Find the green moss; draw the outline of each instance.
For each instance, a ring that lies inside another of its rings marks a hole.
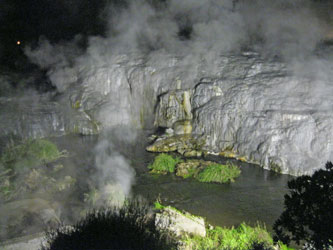
[[[260,244],[266,247],[273,247],[273,241],[271,235],[267,231],[265,227],[258,224],[257,226],[253,227],[249,226],[244,223],[242,223],[239,227],[235,228],[228,228],[216,227],[212,229],[207,229],[207,237],[193,236],[186,235],[183,240],[186,244],[192,246],[192,249],[210,249],[233,250],[247,250],[252,248],[256,244]]]
[[[81,107],[81,103],[80,100],[77,100],[73,105],[72,103],[72,107],[75,109],[79,109]]]
[[[241,172],[239,168],[237,166],[229,164],[225,165],[219,164],[212,164],[207,167],[199,173],[196,177],[200,182],[214,182],[221,183],[234,182],[234,179],[238,177],[239,176]]]
[[[270,165],[270,169],[275,172],[280,173],[282,173],[282,169],[281,166],[278,165],[278,164],[271,162]]]
[[[184,162],[177,164],[177,168],[176,175],[185,178],[193,177],[197,176],[197,175],[202,167],[204,161],[193,159],[195,160],[187,160]]]
[[[7,147],[4,151],[0,158],[0,161],[5,168],[16,169],[25,168],[29,168],[54,161],[61,157],[65,156],[67,154],[64,152],[60,152],[55,144],[47,140],[43,139],[37,139],[35,140],[29,140],[24,143],[14,146]]]
[[[177,163],[181,162],[181,159],[177,157],[175,158],[170,155],[163,153],[155,157],[154,162],[147,167],[152,170],[151,171],[151,172],[156,173],[162,173],[173,172],[175,171],[175,167]]]
[[[197,172],[196,169],[190,168],[189,170],[188,168],[188,173],[183,176],[184,179],[189,178],[195,176],[196,172]]]
[[[162,210],[166,207],[159,202],[159,201],[156,201],[154,204],[154,208],[157,210]]]

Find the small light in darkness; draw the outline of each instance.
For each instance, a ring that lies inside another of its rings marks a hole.
[[[16,43],[18,45],[22,44],[20,43],[22,42],[18,40]]]

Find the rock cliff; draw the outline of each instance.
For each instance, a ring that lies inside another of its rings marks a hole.
[[[297,76],[289,71],[284,63],[276,59],[266,59],[255,53],[248,52],[235,55],[223,55],[215,59],[212,64],[205,61],[198,65],[192,65],[191,60],[163,55],[156,55],[149,58],[137,55],[122,55],[106,58],[107,62],[99,61],[87,63],[92,67],[81,67],[79,62],[71,72],[75,75],[62,92],[38,99],[33,103],[27,96],[24,101],[2,97],[1,116],[5,118],[1,124],[1,135],[13,134],[25,137],[30,136],[34,137],[70,133],[92,134],[113,126],[128,125],[138,128],[157,127],[173,128],[176,134],[193,134],[205,138],[204,150],[216,153],[227,152],[241,156],[247,161],[257,163],[265,168],[294,175],[309,174],[332,158],[333,137],[332,88],[329,83],[329,79],[315,79],[305,76]],[[92,55],[78,60],[94,60]],[[319,93],[318,88],[326,90]]]

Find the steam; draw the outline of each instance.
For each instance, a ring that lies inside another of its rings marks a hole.
[[[130,82],[128,78],[135,66],[151,69],[148,73],[149,78],[142,80],[157,92],[161,93],[181,78],[180,87],[187,88],[195,86],[200,78],[221,76],[220,64],[222,55],[251,50],[259,53],[265,57],[276,58],[285,62],[292,73],[297,77],[312,78],[311,84],[304,87],[309,89],[308,99],[315,95],[324,99],[331,93],[332,87],[329,83],[333,74],[333,60],[317,51],[324,41],[333,37],[330,32],[330,20],[320,14],[310,0],[195,0],[170,0],[164,1],[142,0],[129,0],[118,6],[112,4],[106,7],[104,14],[108,25],[104,35],[87,37],[78,34],[73,40],[60,42],[55,44],[41,36],[37,47],[25,47],[25,53],[31,61],[47,72],[48,77],[59,93],[76,101],[80,94],[75,87],[80,86],[90,95],[81,98],[93,98],[100,108],[96,115],[89,99],[85,99],[87,113],[102,123],[105,128],[101,139],[94,150],[97,173],[92,178],[91,191],[97,191],[86,195],[86,199],[97,205],[121,203],[126,196],[130,196],[135,174],[130,162],[118,149],[119,144],[129,144],[134,142],[136,138],[134,127],[138,127],[132,120],[138,120],[139,109],[143,104],[143,93],[146,86],[137,86],[138,82]],[[173,67],[172,75],[166,74],[163,81],[154,77],[154,72]],[[321,108],[329,109],[331,104],[322,103]]]
[[[53,44],[42,37],[37,48],[26,47],[25,52],[31,61],[47,71],[47,75],[59,93],[70,93],[72,86],[83,85],[93,97],[101,103],[101,107],[95,116],[108,130],[120,125],[135,127],[132,120],[138,120],[137,115],[143,103],[141,94],[145,86],[133,86],[128,77],[133,66],[144,65],[158,70],[177,65],[182,72],[173,71],[185,82],[181,87],[186,88],[193,87],[201,77],[214,77],[220,74],[219,63],[223,54],[237,53],[241,51],[254,50],[267,57],[276,57],[285,62],[292,73],[297,77],[313,78],[313,86],[306,86],[311,90],[310,95],[326,96],[322,89],[331,89],[327,82],[332,74],[332,59],[324,59],[316,52],[321,43],[329,37],[327,17],[321,15],[311,0],[255,0],[251,1],[241,0],[188,0],[184,1],[174,0],[162,1],[132,0],[119,5],[113,4],[107,7],[104,13],[108,24],[104,35],[85,38],[78,35],[72,41]],[[129,195],[134,178],[134,174],[126,158],[121,155],[110,140],[102,140],[95,149],[96,157],[96,166],[99,171],[96,180],[104,196],[109,196],[111,185],[125,195]],[[82,45],[83,41],[87,41],[86,49]],[[111,132],[106,132],[107,138]]]
[[[134,183],[135,172],[130,163],[120,152],[118,152],[115,144],[118,139],[114,133],[119,133],[124,136],[123,143],[128,144],[133,143],[137,135],[128,128],[117,128],[104,134],[107,139],[102,139],[96,146],[94,150],[95,152],[95,166],[97,170],[96,174],[93,178],[94,180],[93,185],[97,184],[97,187],[93,187],[98,192],[96,199],[92,205],[97,206],[106,205],[121,205],[126,198],[130,197],[131,192],[131,188]]]
[[[222,54],[248,49],[257,51],[264,55],[281,57],[288,62],[296,60],[304,60],[311,56],[319,44],[329,36],[326,19],[322,18],[311,1],[305,0],[292,1],[282,0],[255,0],[251,1],[213,0],[190,0],[184,1],[170,0],[165,3],[156,6],[144,0],[127,1],[121,8],[113,5],[107,9],[108,28],[106,32],[106,37],[89,37],[86,51],[79,48],[78,42],[81,38],[77,37],[71,42],[53,45],[44,39],[40,40],[40,46],[36,49],[26,48],[26,53],[31,60],[42,68],[48,69],[48,75],[59,92],[63,92],[72,84],[79,79],[83,69],[101,67],[111,67],[115,62],[114,58],[118,55],[131,54],[146,56],[152,62],[156,61],[155,57],[170,55],[182,58],[183,64],[198,64],[205,60],[209,69],[215,60]]]

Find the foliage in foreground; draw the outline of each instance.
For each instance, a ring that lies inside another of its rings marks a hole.
[[[254,228],[244,223],[243,223],[237,228],[230,228],[214,227],[210,226],[205,237],[190,235],[186,234],[182,236],[181,241],[184,245],[194,250],[198,249],[203,249],[207,250],[210,249],[233,250],[272,250],[277,248],[274,245],[273,240],[270,234],[266,229],[265,226],[262,226],[258,223]],[[166,208],[171,209],[187,217],[196,217],[196,216],[180,211],[174,207],[162,205],[158,199],[154,204],[154,208],[160,211]],[[278,244],[280,250],[295,250],[280,242],[276,243]]]
[[[124,206],[120,208],[114,207],[93,211],[85,216],[86,217],[71,228],[59,228],[58,230],[47,233],[47,241],[50,247],[42,247],[42,250],[69,250],[78,249],[82,250],[89,249],[161,249],[176,249],[177,245],[176,241],[165,232],[157,230],[154,218],[149,212],[149,207],[138,201],[127,201]]]
[[[288,182],[288,187],[290,191],[290,194],[285,195],[285,210],[274,224],[274,229],[276,233],[276,239],[288,243],[292,240],[298,244],[303,240],[311,244],[317,249],[329,249],[333,244],[333,163],[327,162],[324,170],[318,170],[311,176],[301,176]]]
[[[235,250],[240,250],[259,249],[263,250],[266,249],[270,249],[273,245],[273,239],[263,226],[258,225],[254,227],[249,226],[243,223],[239,227],[230,229],[228,228],[216,227],[212,229],[207,229],[207,237],[191,236],[193,237],[188,236],[184,239],[187,245],[191,245],[194,250],[205,249]]]
[[[16,170],[25,169],[38,166],[39,165],[54,161],[60,157],[65,156],[65,152],[60,152],[55,144],[47,140],[43,139],[36,139],[34,140],[28,140],[27,142],[14,146],[10,146],[6,148],[0,158],[0,161],[4,167]]]
[[[54,178],[50,178],[45,175],[46,168],[37,168],[44,164],[52,162],[61,157],[66,156],[66,151],[60,152],[55,144],[45,139],[36,139],[34,140],[29,140],[22,144],[9,146],[5,149],[0,157],[0,199],[7,201],[15,198],[20,195],[24,194],[28,191],[32,191],[40,189],[42,187],[61,191],[72,185],[75,181],[70,176],[66,176],[63,180],[55,180]]]
[[[230,164],[225,165],[219,164],[212,164],[200,172],[196,178],[201,182],[214,182],[221,183],[234,182],[236,178],[240,175],[241,171],[240,170],[237,166]]]
[[[161,173],[174,172],[175,170],[175,165],[182,161],[181,160],[181,159],[177,157],[175,159],[173,156],[163,153],[155,157],[154,162],[147,167],[154,173]]]

